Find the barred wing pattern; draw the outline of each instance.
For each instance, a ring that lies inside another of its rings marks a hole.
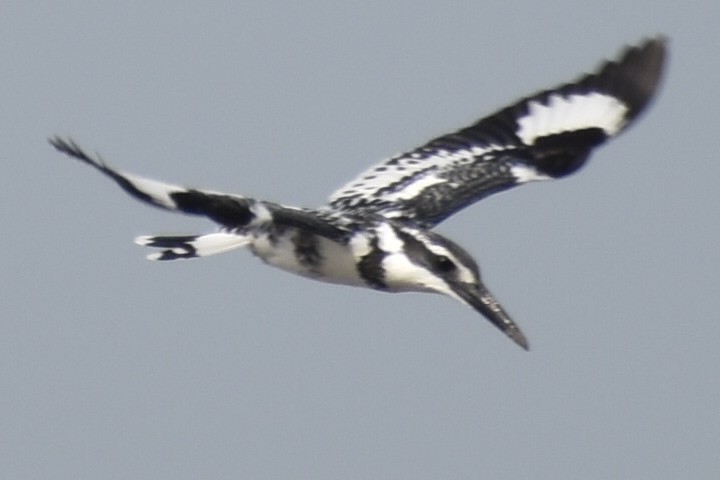
[[[559,178],[575,172],[585,163],[593,149],[623,131],[646,107],[658,86],[665,54],[664,38],[656,38],[626,49],[617,60],[605,62],[595,73],[585,75],[575,81],[525,98],[461,130],[439,137],[416,149],[396,156],[374,166],[332,194],[328,202],[332,209],[358,214],[376,213],[391,219],[413,222],[423,227],[430,228],[461,209],[487,196],[527,182]]]
[[[283,228],[294,227],[339,242],[346,242],[351,232],[338,221],[330,222],[337,217],[327,212],[318,212],[311,210],[285,206],[270,202],[262,201],[240,195],[186,187],[162,182],[115,169],[103,161],[101,157],[88,154],[72,140],[56,136],[48,140],[50,144],[59,151],[84,163],[91,166],[113,180],[124,190],[133,197],[147,204],[166,210],[184,214],[204,216],[218,224],[223,232],[232,232],[241,234],[245,231],[272,223]]]

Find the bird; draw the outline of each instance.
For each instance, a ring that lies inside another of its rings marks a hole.
[[[245,247],[267,264],[314,280],[391,292],[425,292],[446,295],[475,310],[522,348],[529,351],[528,338],[482,281],[478,264],[467,250],[433,229],[445,219],[481,199],[526,183],[556,179],[571,175],[585,165],[594,150],[632,125],[654,98],[660,83],[667,54],[667,39],[659,36],[642,39],[637,45],[625,46],[614,60],[606,60],[594,70],[564,84],[529,95],[467,126],[377,163],[331,194],[326,204],[316,208],[295,207],[235,194],[175,185],[124,172],[109,165],[99,154],[90,155],[70,137],[53,136],[48,139],[53,148],[98,170],[137,200],[164,210],[205,217],[216,224],[216,231],[192,235],[148,235],[135,238],[137,244],[155,249],[148,259],[166,261],[195,258],[218,254]]]

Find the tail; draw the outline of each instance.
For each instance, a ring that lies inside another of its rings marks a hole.
[[[151,260],[167,260],[188,259],[208,256],[227,252],[231,250],[246,246],[250,241],[249,236],[235,233],[218,232],[210,234],[175,236],[140,236],[134,240],[139,245],[164,249],[159,252],[150,254],[147,258]]]

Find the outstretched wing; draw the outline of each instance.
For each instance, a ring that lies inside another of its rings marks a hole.
[[[527,182],[554,179],[573,173],[583,165],[593,149],[623,131],[643,110],[656,92],[665,58],[665,40],[659,37],[626,49],[617,60],[604,62],[596,72],[583,76],[575,81],[525,98],[459,131],[439,137],[416,149],[393,157],[371,168],[330,196],[330,207],[357,214],[376,213],[392,219],[412,221],[425,227],[432,227],[457,211],[487,196]]]
[[[72,140],[54,136],[49,141],[56,149],[93,167],[116,182],[120,187],[136,199],[156,207],[185,214],[205,216],[216,223],[226,232],[242,232],[271,223],[280,226],[300,228],[324,237],[339,241],[346,239],[348,232],[313,211],[298,209],[236,195],[184,187],[158,181],[114,169],[103,161],[100,157],[94,157],[88,154]]]

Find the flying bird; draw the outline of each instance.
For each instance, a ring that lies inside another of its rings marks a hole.
[[[464,248],[433,230],[440,222],[476,201],[518,185],[568,176],[584,166],[593,150],[625,130],[647,107],[658,87],[666,54],[665,39],[654,38],[624,49],[616,60],[603,62],[595,71],[568,83],[530,95],[462,129],[437,137],[421,146],[379,162],[330,195],[328,203],[318,208],[298,208],[239,195],[173,185],[114,169],[98,155],[90,155],[70,138],[54,137],[48,140],[56,149],[97,169],[136,199],[162,209],[206,217],[219,226],[213,233],[171,236],[165,235],[137,237],[136,243],[158,249],[147,258],[164,261],[202,257],[245,247],[267,264],[316,280],[391,292],[428,292],[446,295],[476,310],[525,350],[529,349],[526,337],[482,281],[478,264]]]

